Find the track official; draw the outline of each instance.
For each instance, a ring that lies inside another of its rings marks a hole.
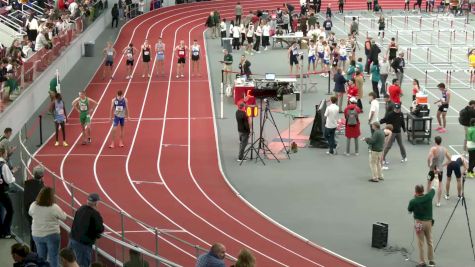
[[[236,112],[236,118],[238,129],[239,134],[240,146],[238,158],[238,162],[244,160],[244,152],[246,147],[248,143],[250,131],[249,120],[245,111],[246,106],[244,102],[240,103],[237,111]]]
[[[434,187],[426,194],[424,194],[424,189],[423,185],[415,185],[415,197],[409,202],[408,209],[409,213],[413,213],[414,218],[415,222],[415,229],[418,241],[419,255],[420,258],[418,266],[427,266],[424,259],[424,237],[427,244],[427,254],[429,262],[429,266],[435,266],[434,257],[432,238],[432,232],[431,232],[433,224],[432,207],[432,201],[434,197],[435,193]]]

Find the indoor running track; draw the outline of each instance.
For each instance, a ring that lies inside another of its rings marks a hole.
[[[235,258],[243,246],[251,249],[260,266],[359,266],[353,262],[324,249],[282,227],[258,211],[243,199],[228,183],[220,166],[211,90],[207,66],[204,38],[204,23],[210,11],[218,9],[223,17],[231,18],[234,13],[234,4],[223,0],[182,5],[150,12],[130,21],[123,27],[114,47],[119,52],[132,41],[138,50],[146,37],[153,46],[161,35],[166,45],[166,77],[142,78],[141,54],[136,61],[140,63],[134,67],[134,79],[126,80],[125,58],[120,53],[115,60],[114,80],[103,80],[101,67],[86,88],[88,96],[100,102],[93,114],[92,134],[93,143],[82,147],[77,112],[72,112],[69,117],[67,132],[70,148],[54,147],[52,138],[35,156],[50,169],[78,187],[88,192],[98,192],[106,203],[158,229],[168,229],[173,235],[193,244],[208,248],[214,241],[225,244],[228,253]],[[124,91],[129,102],[130,121],[126,123],[125,148],[108,148],[111,124],[108,118],[111,100],[119,89]],[[189,48],[194,38],[199,40],[202,50],[201,77],[190,77],[188,59],[185,78],[175,79],[176,56],[171,49],[184,39]],[[192,247],[162,234],[159,241],[159,255],[185,266],[194,266],[197,251]],[[141,225],[124,219],[125,238],[155,252],[155,237]],[[123,227],[118,213],[99,207],[106,224],[118,233]],[[268,9],[275,8],[275,2],[270,0],[240,0],[246,10],[260,8]],[[57,193],[64,199],[71,198],[70,188],[62,184],[56,183]],[[74,197],[77,205],[85,202],[85,197],[75,193]],[[107,251],[116,256],[116,251]],[[111,246],[108,250],[118,250]]]

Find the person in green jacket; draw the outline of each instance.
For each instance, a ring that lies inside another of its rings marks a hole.
[[[353,59],[352,61],[351,59],[350,64],[346,72],[346,80],[351,80],[353,77],[356,71],[356,63]]]
[[[434,257],[432,238],[432,232],[431,232],[433,224],[432,207],[432,202],[435,195],[434,187],[428,192],[424,194],[424,185],[415,185],[415,195],[413,199],[409,203],[408,208],[408,212],[413,214],[414,219],[415,223],[415,229],[418,241],[419,254],[420,260],[418,266],[427,266],[425,262],[424,251],[424,240],[427,243],[429,266],[435,266]]]
[[[384,146],[385,136],[384,132],[380,128],[380,123],[377,121],[371,124],[373,130],[373,134],[370,138],[366,138],[362,139],[369,145],[370,154],[369,161],[372,177],[369,181],[374,182],[379,182],[380,180],[384,180],[382,170],[382,155]]]
[[[466,139],[467,141],[467,148],[469,156],[469,165],[468,170],[467,177],[471,178],[475,177],[475,176],[473,172],[473,168],[475,167],[475,117],[470,120],[469,128],[468,126]]]
[[[379,90],[378,85],[381,78],[380,73],[380,68],[378,60],[375,60],[372,64],[371,69],[370,67],[371,77],[372,87],[373,91],[376,95],[376,98],[380,98]]]

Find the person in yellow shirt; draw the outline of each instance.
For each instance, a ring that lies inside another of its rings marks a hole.
[[[469,58],[470,72],[470,76],[471,74],[470,80],[473,84],[475,81],[475,49],[472,49],[469,55],[468,60]]]

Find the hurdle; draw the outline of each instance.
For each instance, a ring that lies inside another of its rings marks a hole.
[[[430,59],[430,47],[407,47],[406,50],[406,58],[408,62],[408,63],[415,64],[425,64],[429,63]],[[421,59],[421,62],[414,62],[412,58],[412,50],[414,49],[422,49],[424,50],[426,55],[425,58],[421,57],[416,57]]]
[[[474,70],[466,69],[461,69],[459,70],[449,70],[448,73],[448,79],[447,83],[450,88],[453,89],[457,88],[458,89],[473,89],[474,87],[474,78],[475,72]],[[453,78],[454,80],[454,75],[458,73],[461,73],[463,77],[458,77],[460,78],[455,77],[456,79],[461,80],[467,79],[466,75],[470,76],[468,78],[469,82],[467,83],[462,82],[457,84],[465,84],[468,86],[454,86],[452,83]]]
[[[442,70],[426,69],[424,72],[425,75],[424,80],[424,86],[425,88],[429,88],[428,83],[428,78],[430,74],[428,73],[441,73],[445,74],[445,83],[448,84],[449,78],[449,70]],[[437,84],[437,83],[432,84],[434,85],[430,84],[430,88],[435,88]]]
[[[425,38],[418,38],[420,37],[418,33],[416,33],[415,36],[415,44],[418,45],[435,45],[434,42],[433,38],[434,34],[429,33],[429,36]],[[421,34],[423,33],[421,32],[420,32]]]
[[[410,34],[411,36],[410,43],[406,44],[408,45],[412,45],[414,42],[414,31],[412,30],[397,30],[396,33],[396,41],[400,44],[403,42],[399,40],[400,35],[404,35],[404,34],[408,35]],[[409,40],[405,38],[404,38],[402,39]]]

